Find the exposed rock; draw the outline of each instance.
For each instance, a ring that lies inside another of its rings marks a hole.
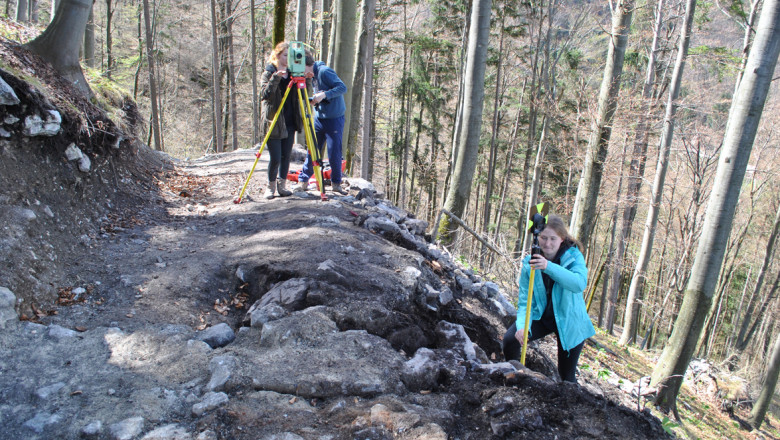
[[[55,425],[62,420],[62,416],[58,414],[52,414],[44,412],[38,412],[33,418],[29,420],[24,423],[24,427],[28,428],[39,434],[43,433],[46,428],[51,425]]]
[[[89,439],[95,439],[99,437],[102,433],[103,429],[103,424],[99,419],[88,424],[82,428],[81,433],[81,437]]]
[[[142,437],[141,440],[192,440],[192,435],[187,430],[180,426],[175,424],[168,424],[155,429]]]
[[[143,430],[145,421],[143,417],[131,417],[109,426],[109,431],[113,440],[131,440],[140,435]]]
[[[12,88],[0,77],[0,105],[16,105],[20,103],[19,99]]]
[[[203,415],[206,412],[214,409],[224,404],[229,401],[228,395],[223,392],[207,392],[204,396],[201,402],[200,402],[192,406],[192,414],[199,417]]]
[[[12,291],[5,287],[0,287],[0,329],[4,329],[14,323],[15,323],[18,317],[15,307],[16,301],[16,297]]]
[[[206,342],[210,347],[215,348],[222,347],[232,342],[235,338],[235,333],[229,325],[225,323],[219,323],[200,332],[196,335],[196,339]]]
[[[36,114],[28,116],[24,121],[23,134],[30,137],[39,136],[53,136],[60,132],[62,119],[60,113],[55,110],[48,110],[46,116],[45,120],[40,116]]]
[[[231,377],[238,361],[234,356],[226,355],[213,357],[209,363],[209,369],[212,375],[211,378],[206,386],[207,391],[223,391],[224,386]]]
[[[64,340],[78,337],[78,332],[63,327],[55,324],[50,326],[48,334],[53,338],[59,340]]]

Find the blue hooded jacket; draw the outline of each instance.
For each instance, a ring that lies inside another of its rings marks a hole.
[[[317,119],[333,119],[344,115],[346,108],[343,96],[347,91],[347,87],[338,76],[334,70],[326,65],[323,61],[316,61],[313,67],[313,71],[317,82],[316,87],[318,91],[325,92],[326,98],[314,107]]]
[[[553,310],[560,343],[564,350],[568,351],[596,333],[587,311],[583,296],[583,292],[587,285],[587,269],[583,255],[576,247],[571,247],[561,256],[560,265],[548,261],[547,268],[541,271],[551,277],[554,282],[552,289]],[[523,261],[519,282],[518,315],[515,327],[520,330],[525,328],[525,318],[530,274],[529,255]],[[546,290],[541,272],[534,275],[534,282],[531,313],[531,321],[540,320],[547,305]]]

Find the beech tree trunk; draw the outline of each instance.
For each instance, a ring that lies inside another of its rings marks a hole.
[[[671,82],[664,120],[660,148],[652,190],[652,194],[644,229],[643,238],[637,262],[629,286],[628,298],[630,306],[635,306],[635,302],[642,290],[650,260],[662,201],[668,162],[674,130],[674,119],[678,104],[677,99],[679,95],[684,67],[689,45],[695,6],[695,0],[687,0],[685,20],[681,32],[681,37]],[[631,310],[632,316],[635,311]]]
[[[617,107],[617,99],[620,87],[622,71],[634,7],[634,0],[618,0],[613,18],[609,50],[599,97],[597,115],[589,141],[584,166],[580,180],[573,210],[570,229],[577,239],[587,248],[594,220],[603,171],[603,165],[607,155],[612,129],[613,116]]]
[[[233,39],[233,17],[232,0],[225,0],[227,37],[226,41],[228,56],[227,67],[229,94],[229,105],[231,128],[232,151],[238,150],[238,134],[237,111],[237,101],[236,103],[237,90],[235,68],[235,61]]]
[[[647,155],[649,126],[648,122],[651,97],[655,81],[656,60],[659,44],[659,38],[663,17],[664,0],[658,0],[655,22],[653,32],[653,41],[650,49],[645,80],[643,87],[641,108],[635,136],[634,147],[629,172],[628,182],[621,226],[620,241],[626,243],[631,235],[636,214],[639,192],[641,188],[644,174]],[[640,309],[641,291],[629,290],[623,324],[623,331],[618,343],[623,346],[636,341],[637,323]],[[623,250],[616,258],[621,266],[625,254]]]
[[[37,23],[39,19],[39,4],[38,0],[30,0],[29,3],[29,12],[28,10],[29,21],[32,23]]]
[[[219,43],[217,33],[217,25],[216,0],[211,0],[212,36],[212,86],[213,116],[213,132],[215,148],[215,152],[219,153],[224,151],[224,146],[221,122],[222,118],[221,88],[219,56]]]
[[[352,89],[353,85],[356,55],[356,38],[357,4],[356,0],[337,0],[338,9],[335,36],[333,67],[347,88],[347,92],[343,96],[346,108],[343,133],[350,134],[352,99]],[[347,173],[351,171],[355,148],[354,142],[353,144],[347,136],[342,139],[343,156],[347,163]],[[339,164],[331,164],[331,166],[339,166]]]
[[[16,10],[15,21],[22,23],[28,21],[28,0],[17,0],[17,6]]]
[[[374,45],[376,29],[375,14],[376,4],[376,0],[364,0],[364,7],[365,13],[363,17],[365,33],[365,40],[361,35],[360,46],[366,45],[364,52],[365,56],[364,71],[365,72],[363,102],[362,146],[361,149],[361,171],[360,176],[364,179],[371,181],[373,176],[373,152],[371,139],[372,131],[372,115],[374,68]]]
[[[458,156],[452,171],[452,181],[443,207],[458,217],[462,217],[471,192],[472,183],[478,155],[484,96],[484,80],[489,40],[489,35],[492,0],[474,0],[472,8],[467,60],[464,82],[463,123],[459,137]],[[448,216],[444,216],[438,226],[443,240],[450,240],[457,226]]]
[[[259,123],[258,90],[257,73],[257,46],[256,27],[255,4],[255,0],[250,0],[250,14],[251,58],[252,104],[252,143],[253,147],[258,143]]]
[[[780,0],[768,0],[765,4],[758,23],[756,37],[747,62],[745,71],[730,111],[715,179],[696,255],[682,305],[669,340],[652,375],[652,385],[660,388],[655,403],[664,408],[674,408],[685,371],[696,347],[717,282],[713,274],[719,273],[732,225],[741,187],[768,92],[780,52]],[[690,0],[689,6],[691,10],[696,6],[694,0]]]
[[[42,34],[26,45],[31,51],[37,54],[52,65],[59,73],[86,96],[91,96],[92,93],[84,77],[79,61],[79,51],[92,4],[91,0],[62,0],[54,19]]]
[[[780,335],[777,336],[772,350],[772,354],[768,364],[766,374],[760,395],[754,404],[749,419],[750,424],[757,430],[763,422],[765,415],[773,396],[778,380],[778,375],[780,372]]]
[[[112,0],[105,0],[106,8],[106,17],[105,40],[107,61],[106,66],[106,76],[110,79],[114,67],[113,48],[112,29],[114,9],[112,7]]]
[[[52,0],[51,4],[50,23],[54,21],[56,14],[56,12],[62,0]]]
[[[147,59],[149,74],[150,97],[151,103],[151,128],[154,138],[154,146],[155,150],[162,151],[162,143],[161,139],[159,115],[155,66],[155,59],[153,49],[152,31],[149,4],[149,0],[143,0],[145,29],[146,43]]]
[[[326,62],[326,64],[331,65],[329,58],[330,43],[332,24],[331,0],[320,0],[319,7],[319,20],[321,33],[319,37],[320,49],[320,59]]]
[[[95,36],[94,13],[94,4],[91,5],[87,24],[85,28],[83,48],[84,48],[84,63],[91,68],[95,67],[94,59],[95,57]]]
[[[758,276],[755,286],[742,320],[735,345],[738,351],[742,351],[746,348],[756,327],[754,323],[751,331],[749,331],[751,319],[755,319],[755,323],[759,321],[760,315],[754,315],[756,301],[760,296],[761,291],[764,279],[772,261],[772,253],[775,248],[775,243],[780,231],[780,207],[778,207],[774,221],[772,231],[766,246],[765,256],[761,267]],[[770,299],[770,295],[765,295],[764,305],[761,306],[764,310]]]

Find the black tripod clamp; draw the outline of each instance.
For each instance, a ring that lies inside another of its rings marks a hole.
[[[541,214],[537,212],[533,216],[531,220],[533,224],[532,229],[533,239],[531,249],[531,255],[542,254],[542,251],[538,243],[538,236],[540,232],[544,229],[546,225],[546,221],[545,217]]]

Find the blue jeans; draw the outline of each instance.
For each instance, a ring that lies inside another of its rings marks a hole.
[[[321,158],[323,152],[325,143],[327,143],[328,158],[331,168],[331,181],[333,185],[340,184],[342,180],[342,172],[341,168],[343,159],[342,154],[342,139],[345,120],[344,116],[331,119],[315,119],[314,124],[314,128],[317,141],[317,147]],[[308,180],[314,175],[314,170],[311,156],[309,153],[299,176],[299,180]]]
[[[270,157],[268,165],[268,181],[272,182],[276,180],[278,175],[278,179],[287,179],[289,168],[292,148],[296,131],[293,127],[288,126],[288,136],[284,139],[268,139],[267,143],[267,147]]]

